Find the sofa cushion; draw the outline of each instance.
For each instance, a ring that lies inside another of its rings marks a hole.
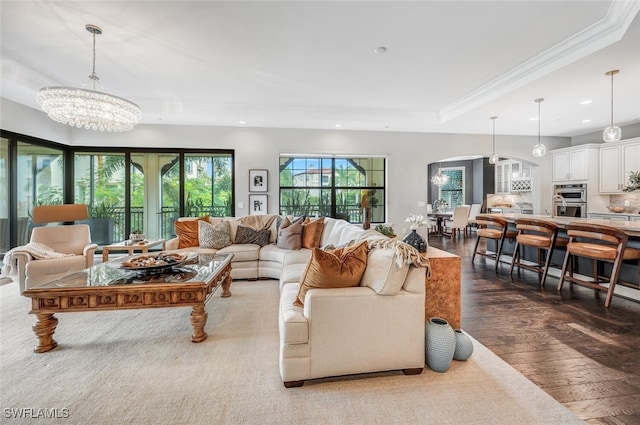
[[[362,277],[361,286],[367,286],[374,290],[378,295],[397,295],[401,290],[407,275],[409,269],[409,265],[403,262],[401,266],[398,265],[396,250],[389,248],[377,248],[369,251],[367,261],[367,266]]]
[[[231,253],[235,255],[232,259],[232,267],[234,267],[233,264],[237,262],[250,261],[257,261],[259,257],[260,246],[253,244],[233,244],[221,249],[217,252],[221,254],[227,253]]]
[[[302,247],[311,249],[319,246],[324,226],[324,217],[322,217],[311,221],[308,217],[303,223],[303,229],[301,243]]]
[[[244,226],[238,225],[236,232],[236,236],[235,243],[240,244],[255,244],[261,246],[261,247],[269,244],[271,235],[270,229],[255,230]]]
[[[208,249],[220,249],[232,244],[230,232],[230,225],[229,221],[225,220],[215,225],[213,225],[203,220],[198,220],[198,230],[199,246]]]
[[[176,234],[179,240],[178,248],[199,247],[198,228],[199,230],[198,222],[203,221],[208,222],[210,217],[206,216],[207,217],[196,218],[189,220],[178,220],[174,221],[174,226]]]
[[[298,250],[302,248],[301,241],[303,228],[301,222],[292,223],[287,217],[282,222],[278,231],[278,236],[276,244],[279,248],[294,250]]]
[[[309,289],[316,288],[337,288],[358,286],[366,268],[368,247],[366,241],[357,245],[340,249],[325,251],[315,247],[303,273],[297,297],[294,303],[297,306],[303,306],[306,293]]]

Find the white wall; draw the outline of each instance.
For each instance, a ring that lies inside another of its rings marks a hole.
[[[432,162],[467,155],[489,155],[491,151],[491,134],[482,135],[315,130],[155,125],[138,125],[133,131],[125,133],[104,133],[75,129],[51,122],[44,113],[3,99],[1,125],[3,129],[70,145],[83,146],[107,146],[183,148],[234,149],[236,161],[236,215],[248,214],[248,169],[269,169],[269,213],[278,213],[278,171],[280,154],[314,154],[343,155],[358,154],[385,155],[388,159],[387,220],[394,224],[397,232],[402,229],[404,219],[410,212],[425,213],[426,207],[418,207],[418,202],[425,202],[427,191],[427,165]],[[537,159],[530,154],[538,137],[496,135],[496,149],[501,157],[526,160],[540,166],[534,168],[534,209],[536,213],[550,208],[551,188],[551,159],[549,155]],[[570,138],[542,138],[548,150],[570,146]],[[237,202],[244,202],[245,209],[237,209]]]

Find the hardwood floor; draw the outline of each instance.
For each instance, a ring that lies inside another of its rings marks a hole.
[[[471,258],[475,237],[475,232],[471,237],[454,239],[430,236],[429,243],[433,246],[460,255],[462,260],[462,328],[589,424],[629,424],[640,425],[640,303],[614,296],[610,309],[604,308],[604,293],[596,298],[593,290],[577,286],[572,291],[567,284],[560,295],[556,290],[558,278],[548,276],[545,290],[539,288],[537,273],[522,270],[519,276],[515,269],[512,279],[509,275],[509,264],[501,263],[496,274],[493,260],[478,256],[472,265]]]

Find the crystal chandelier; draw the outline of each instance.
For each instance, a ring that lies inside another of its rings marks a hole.
[[[606,127],[603,132],[603,142],[615,142],[621,140],[622,134],[620,127],[613,125],[613,77],[621,71],[618,70],[611,70],[604,75],[611,77],[611,117],[610,126]]]
[[[489,159],[489,163],[491,164],[495,164],[498,162],[499,158],[498,154],[496,153],[495,144],[495,119],[497,119],[497,116],[493,116],[489,118],[493,121],[493,133],[492,140],[493,148],[492,153]]]
[[[449,179],[449,176],[443,173],[439,165],[438,171],[431,179],[431,183],[439,187],[444,185],[448,183]]]
[[[102,33],[101,28],[87,23],[86,30],[93,34],[93,69],[88,82],[84,84],[83,88],[63,87],[45,87],[39,90],[37,97],[37,102],[52,120],[75,127],[110,132],[130,131],[139,121],[141,114],[140,108],[135,104],[123,98],[108,94],[99,82],[99,78],[95,73],[96,49],[96,36]],[[89,85],[91,89],[86,88]]]
[[[544,98],[539,98],[534,100],[538,105],[538,143],[534,146],[533,151],[533,156],[536,157],[541,157],[545,155],[546,153],[546,149],[545,145],[541,143],[540,122],[540,103],[544,101]]]

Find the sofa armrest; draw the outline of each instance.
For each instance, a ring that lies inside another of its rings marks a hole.
[[[12,261],[13,275],[11,276],[18,284],[20,292],[21,293],[25,290],[26,272],[26,267],[27,263],[35,259],[28,253],[24,252],[14,252],[12,255]]]
[[[179,249],[179,238],[177,237],[170,239],[165,242],[165,250],[175,250]]]
[[[94,258],[95,253],[98,247],[98,245],[94,243],[88,245],[86,245],[83,250],[83,254],[87,259],[87,268],[93,266]]]

